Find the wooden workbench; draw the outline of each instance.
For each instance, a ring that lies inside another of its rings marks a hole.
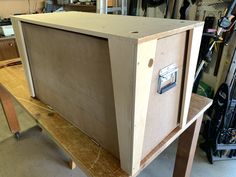
[[[38,123],[47,133],[52,139],[55,142],[70,156],[74,163],[80,167],[88,176],[97,177],[127,177],[128,175],[120,169],[119,160],[114,157],[82,132],[64,119],[46,105],[36,99],[31,98],[28,88],[23,69],[21,65],[15,65],[17,66],[3,67],[0,70],[0,82],[9,92],[25,109],[28,112],[36,119]],[[174,137],[171,135],[167,137],[150,153],[148,157],[143,160],[141,164],[141,170],[149,164],[153,160],[176,139],[179,137],[179,141],[174,172],[174,177],[186,177],[190,176],[191,169],[197,141],[201,123],[203,114],[213,102],[209,99],[193,94],[188,115],[188,122],[185,130],[179,129],[173,130]],[[4,64],[1,62],[0,66]]]

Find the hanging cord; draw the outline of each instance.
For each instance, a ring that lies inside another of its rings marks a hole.
[[[174,3],[171,16],[171,19],[174,19],[175,17],[176,12],[176,8],[177,4],[176,5],[177,1],[178,0],[175,0]]]
[[[169,6],[169,0],[166,0],[166,8],[164,16],[164,18],[167,18],[168,14]]]

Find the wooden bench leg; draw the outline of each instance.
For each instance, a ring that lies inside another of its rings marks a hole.
[[[178,147],[176,157],[175,165],[174,170],[173,177],[190,177],[193,161],[197,144],[199,134],[203,115],[200,116],[190,127],[185,130],[179,138]]]
[[[76,165],[74,161],[72,160],[70,160],[69,165],[70,169],[72,169],[72,170],[76,168]]]
[[[11,132],[15,134],[17,136],[19,135],[20,129],[19,123],[17,118],[15,109],[12,101],[11,96],[5,88],[0,84],[0,102],[1,102],[6,119]]]

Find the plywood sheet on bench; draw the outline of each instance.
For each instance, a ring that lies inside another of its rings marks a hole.
[[[63,117],[87,134],[117,157],[119,157],[117,129],[116,123],[113,91],[110,61],[108,45],[108,41],[105,39],[65,31],[26,23],[23,23],[22,26],[25,38],[26,45],[33,81],[36,97],[46,104],[50,106]]]

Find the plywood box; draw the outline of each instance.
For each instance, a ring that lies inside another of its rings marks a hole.
[[[172,136],[174,130],[183,128],[186,124],[194,76],[203,26],[202,22],[171,20],[151,18],[96,14],[76,12],[67,12],[63,13],[16,16],[11,19],[13,23],[31,94],[50,106],[109,151],[120,160],[122,169],[132,176],[139,171],[141,163],[156,149],[161,146],[167,136]]]

